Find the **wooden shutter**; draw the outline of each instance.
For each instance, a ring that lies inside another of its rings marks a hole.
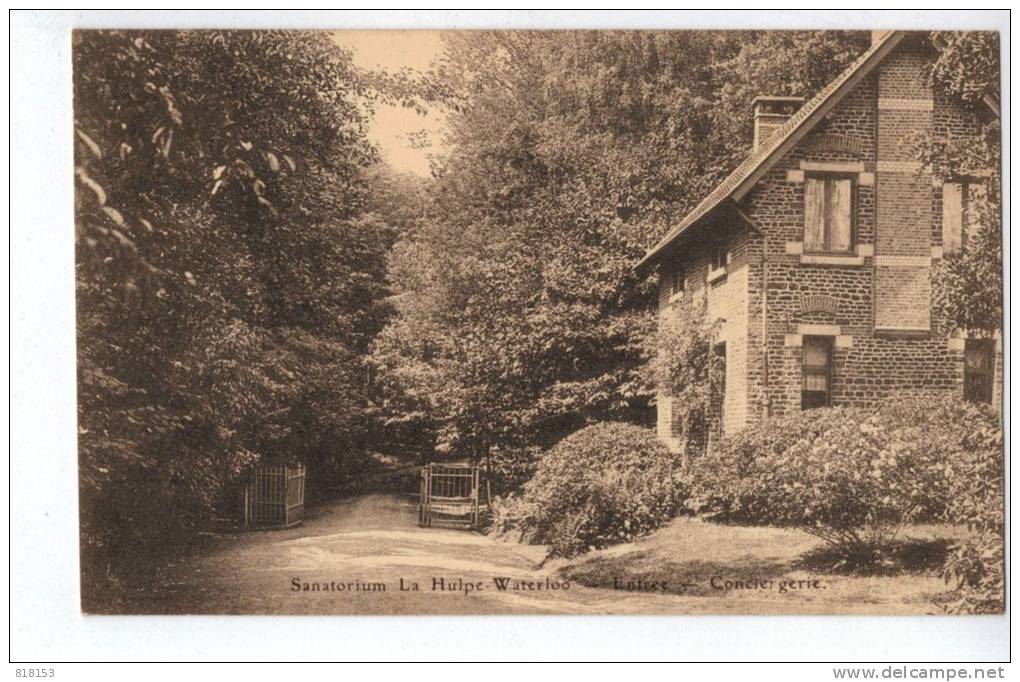
[[[831,179],[827,221],[830,232],[828,250],[833,251],[849,251],[851,247],[852,201],[852,184],[850,178]]]
[[[805,180],[804,251],[825,251],[825,181],[818,178],[807,177]]]
[[[943,187],[942,202],[943,206],[942,217],[942,233],[943,253],[947,255],[959,252],[962,244],[963,203],[962,186],[958,183],[945,183]]]

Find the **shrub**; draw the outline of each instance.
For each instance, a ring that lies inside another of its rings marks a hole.
[[[521,496],[504,498],[494,505],[494,531],[498,533],[518,532],[522,541],[549,545],[549,556],[571,556],[588,550],[631,540],[664,524],[682,509],[686,490],[682,481],[679,461],[657,439],[652,431],[624,423],[603,423],[584,428],[568,436],[547,451],[539,463],[532,479],[524,486]]]
[[[1001,613],[1004,608],[1004,528],[1003,445],[1002,430],[985,421],[974,424],[973,430],[964,439],[965,450],[951,488],[951,501],[945,514],[948,522],[966,525],[971,533],[969,537],[955,546],[944,567],[944,579],[954,585],[954,593],[940,605],[949,613]]]
[[[951,496],[949,487],[968,451],[967,436],[977,424],[994,425],[994,414],[949,398],[920,397],[898,400],[876,409],[826,408],[770,419],[721,442],[713,454],[694,463],[691,508],[740,522],[801,528],[831,544],[847,565],[876,564],[905,523],[943,519]]]
[[[541,450],[537,447],[518,447],[494,446],[490,451],[488,459],[484,461],[488,468],[489,481],[494,495],[508,495],[512,493],[519,492],[522,487],[534,474],[541,456]]]

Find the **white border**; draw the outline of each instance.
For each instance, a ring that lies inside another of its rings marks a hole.
[[[840,12],[748,11],[434,12],[187,11],[19,12],[11,15],[11,213],[12,357],[11,412],[12,535],[11,658],[22,661],[83,660],[721,660],[1002,660],[1009,655],[1005,617],[956,618],[906,617],[354,617],[82,617],[78,608],[72,190],[69,30],[73,27],[162,27],[483,28],[698,28],[981,29],[1002,31],[1005,183],[1009,186],[1009,14],[1004,12],[862,11]],[[1004,192],[1004,218],[1009,226],[1009,192]],[[1008,311],[1009,267],[1005,273]]]

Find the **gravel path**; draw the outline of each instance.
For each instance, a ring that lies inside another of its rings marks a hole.
[[[550,568],[539,568],[544,548],[497,541],[481,534],[457,530],[418,528],[415,505],[393,495],[368,495],[321,507],[299,527],[284,531],[264,531],[211,537],[191,556],[164,566],[132,591],[125,611],[137,613],[307,614],[467,614],[562,613],[577,614],[690,612],[689,599],[670,594],[639,594],[564,583]]]

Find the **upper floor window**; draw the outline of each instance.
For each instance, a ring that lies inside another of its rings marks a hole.
[[[967,339],[965,343],[964,358],[964,398],[968,401],[978,403],[991,403],[993,398],[994,340],[990,339]]]
[[[685,268],[681,266],[676,266],[671,274],[670,281],[670,297],[682,294],[686,290],[687,284],[687,277]]]
[[[726,266],[730,263],[731,257],[731,253],[728,247],[722,242],[717,242],[711,246],[709,266],[706,277],[707,283],[713,283],[720,282],[726,277]]]
[[[947,255],[960,252],[966,245],[968,233],[973,233],[979,219],[977,207],[987,196],[987,188],[984,181],[978,178],[972,178],[950,183],[943,184],[943,200],[942,233],[943,253]]]
[[[853,175],[825,174],[814,174],[805,176],[804,233],[804,252],[847,252],[852,251],[855,196],[855,180]]]
[[[724,243],[714,243],[711,253],[710,270],[717,270],[722,269],[731,262],[731,254],[729,249]]]

